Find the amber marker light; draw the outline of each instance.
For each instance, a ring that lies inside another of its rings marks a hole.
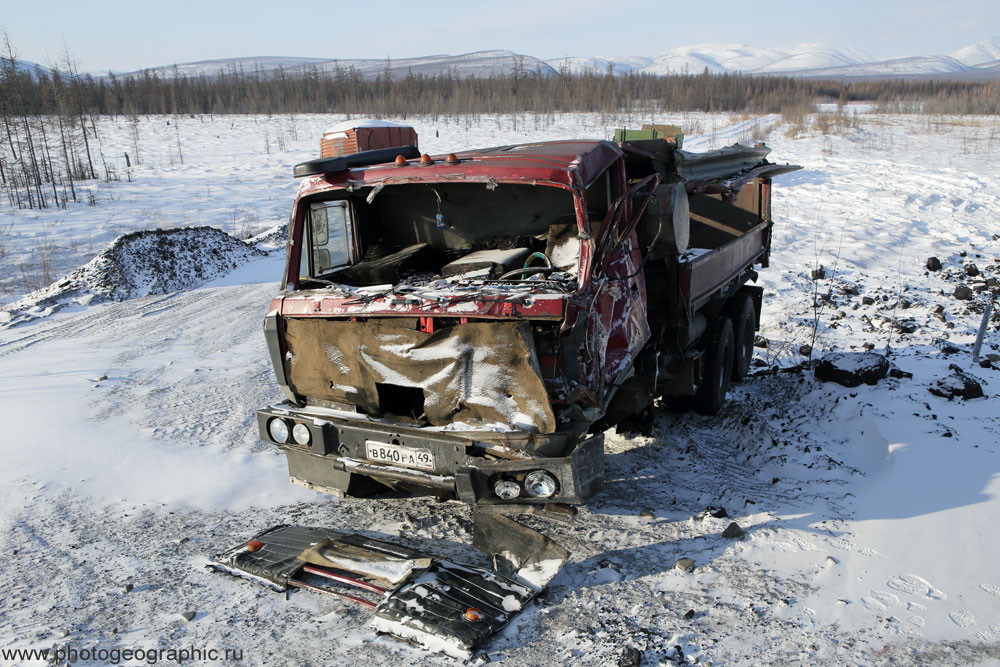
[[[264,546],[262,542],[258,540],[253,540],[248,543],[247,548],[248,552],[257,552],[261,550]]]
[[[433,159],[426,153],[421,155],[420,160],[420,165],[429,165],[433,164]]]
[[[407,161],[405,157],[404,156],[400,154],[401,155],[397,155],[394,162],[396,166],[405,166],[407,165]]]
[[[455,154],[451,153],[446,156],[445,163],[450,165],[457,164],[459,161]]]
[[[464,614],[465,620],[472,622],[482,621],[483,617],[481,611],[477,608],[471,607],[466,610]]]

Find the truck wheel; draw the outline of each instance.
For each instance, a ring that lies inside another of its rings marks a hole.
[[[726,397],[731,381],[735,346],[734,341],[733,324],[729,317],[722,315],[718,321],[710,346],[706,351],[706,359],[703,377],[694,397],[693,406],[698,412],[708,415],[715,415],[720,411]]]
[[[756,311],[753,300],[749,295],[744,294],[737,301],[738,310],[734,310],[734,338],[735,342],[732,372],[732,381],[741,382],[748,374],[753,356],[753,348],[756,325]]]

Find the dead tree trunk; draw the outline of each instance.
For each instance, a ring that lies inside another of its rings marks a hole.
[[[55,206],[59,208],[59,201],[58,192],[56,186],[56,178],[54,173],[53,162],[47,139],[47,135],[45,129],[45,118],[40,116],[38,121],[42,139],[42,146],[44,153],[45,165],[48,169],[48,175],[52,188]]]
[[[91,179],[96,179],[96,173],[95,173],[88,140],[86,127],[82,113],[79,117],[80,125],[82,132],[87,156]]]
[[[77,200],[75,189],[73,174],[73,167],[69,157],[70,152],[68,149],[64,126],[61,115],[57,115],[63,153],[67,171],[67,177],[69,181],[70,189],[73,201],[76,202]]]
[[[26,116],[22,115],[22,122],[25,133],[30,161],[30,169],[25,172],[26,178],[30,175],[33,179],[37,198],[38,208],[47,208],[44,196],[41,187],[41,175],[38,158],[35,150],[33,138]]]

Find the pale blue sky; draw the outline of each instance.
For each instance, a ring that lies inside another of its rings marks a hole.
[[[603,0],[511,0],[488,2],[450,0],[326,2],[244,0],[240,2],[119,0],[29,2],[0,0],[0,21],[22,58],[44,64],[57,63],[64,46],[75,56],[81,71],[127,70],[207,59],[262,55],[334,58],[398,58],[442,53],[455,54],[488,49],[507,49],[545,59],[567,56],[626,55],[655,56],[677,47],[703,43],[744,43],[752,46],[778,48],[802,42],[825,42],[859,49],[878,59],[898,56],[946,53],[1000,33],[1000,0],[788,0],[689,2],[636,0],[614,3]]]

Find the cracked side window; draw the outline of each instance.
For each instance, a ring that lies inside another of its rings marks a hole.
[[[351,241],[351,217],[347,200],[318,202],[309,205],[309,231],[312,266],[312,276],[319,277],[334,269],[349,265],[353,260],[353,251]]]

